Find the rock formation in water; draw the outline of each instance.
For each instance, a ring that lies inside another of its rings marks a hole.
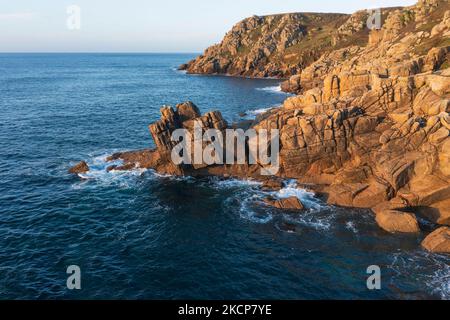
[[[415,6],[385,10],[382,29],[369,31],[360,23],[368,18],[362,11],[351,16],[335,15],[296,14],[249,18],[235,26],[221,44],[209,48],[204,54],[184,67],[190,72],[209,73],[225,73],[243,76],[292,76],[282,87],[298,94],[287,99],[281,108],[273,109],[257,118],[250,126],[256,130],[276,128],[280,130],[280,168],[274,183],[280,178],[297,179],[298,183],[320,185],[329,204],[372,209],[381,228],[389,232],[418,232],[421,227],[416,216],[426,219],[436,225],[450,226],[450,2],[443,0],[422,0]],[[170,161],[171,133],[178,128],[192,129],[194,120],[200,120],[204,130],[212,127],[223,131],[229,126],[219,112],[208,112],[202,116],[196,106],[191,103],[183,103],[174,108],[166,107],[161,109],[161,120],[149,126],[157,149],[115,154],[110,159],[122,159],[126,168],[137,166],[155,169],[161,173],[194,175],[212,175],[261,178],[267,182],[270,178],[259,176],[261,165],[175,165]],[[423,246],[431,251],[448,252],[450,240],[447,227],[437,231],[425,239]],[[268,203],[280,208],[301,206],[290,200],[279,202]]]
[[[90,169],[88,165],[85,161],[81,161],[75,165],[74,166],[70,168],[68,172],[72,174],[76,174],[85,173],[89,171]]]

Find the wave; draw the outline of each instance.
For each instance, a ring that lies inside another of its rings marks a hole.
[[[314,193],[298,187],[296,180],[288,180],[283,188],[276,192],[272,192],[272,196],[280,199],[292,197],[297,197],[304,205],[307,209],[320,210],[325,208],[321,203],[321,201],[316,198]]]
[[[228,179],[222,180],[216,177],[212,177],[209,181],[213,182],[213,186],[218,189],[225,188],[234,188],[251,187],[258,186],[262,185],[262,183],[258,181],[250,179]]]
[[[172,70],[178,73],[183,74],[187,74],[187,70],[180,70],[176,67],[173,67]]]
[[[357,232],[358,234],[358,230],[355,225],[355,222],[351,221],[347,221],[345,224],[345,227],[349,230],[356,234]]]
[[[256,88],[256,90],[261,91],[271,92],[273,93],[288,94],[284,92],[283,92],[280,85],[276,86],[272,86],[259,88]]]
[[[177,181],[194,182],[195,180],[195,178],[191,176],[183,176],[167,174],[162,174],[157,172],[153,169],[149,169],[147,170],[153,177],[161,179],[168,179],[173,181]]]
[[[120,170],[113,170],[107,171],[107,167],[114,165],[121,165],[124,163],[120,160],[106,162],[107,157],[113,153],[114,152],[98,155],[87,159],[86,161],[90,169],[89,172],[77,174],[82,180],[71,187],[78,189],[90,185],[90,182],[95,182],[96,185],[109,186],[114,185],[123,188],[131,188],[137,180],[135,178],[143,175],[149,170],[142,168],[135,168],[131,170],[122,171]]]
[[[333,224],[334,215],[329,213],[321,213],[322,210],[329,207],[322,204],[320,200],[315,197],[314,193],[298,187],[295,180],[287,180],[284,187],[278,191],[265,191],[260,188],[261,183],[253,180],[243,180],[235,179],[221,180],[215,178],[211,179],[212,187],[222,190],[224,195],[228,194],[228,198],[223,202],[226,207],[234,206],[239,208],[240,217],[255,223],[265,224],[273,221],[276,217],[292,224],[299,225],[317,230],[329,230]],[[282,212],[277,209],[264,205],[264,199],[269,196],[281,199],[293,196],[297,197],[304,205],[306,210],[298,215],[294,215]]]
[[[281,108],[283,106],[279,105],[274,105],[276,106],[265,107],[267,108],[261,108],[253,110],[248,110],[245,112],[244,113],[245,115],[241,117],[241,119],[250,120],[254,120],[258,115],[263,114],[273,109]]]

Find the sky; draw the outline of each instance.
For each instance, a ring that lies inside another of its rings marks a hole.
[[[0,52],[193,52],[200,52],[212,44],[220,42],[225,33],[237,22],[249,16],[291,12],[332,12],[351,13],[361,9],[413,5],[417,0],[201,0],[37,0],[0,0]],[[79,13],[67,9],[73,5],[80,9]]]

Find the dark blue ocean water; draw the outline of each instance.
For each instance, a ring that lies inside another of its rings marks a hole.
[[[276,91],[277,81],[186,75],[174,69],[194,56],[183,54],[1,54],[0,59],[0,299],[107,298],[169,298],[253,298],[300,299],[357,298],[450,298],[450,258],[424,252],[419,245],[424,236],[389,235],[377,229],[371,214],[364,211],[332,208],[290,183],[279,195],[296,194],[307,204],[309,210],[301,215],[293,215],[266,208],[258,202],[265,194],[252,182],[183,179],[159,176],[150,171],[134,171],[130,173],[105,173],[105,156],[115,151],[152,147],[152,142],[146,125],[159,118],[159,106],[191,99],[204,111],[219,109],[228,120],[238,119],[238,114],[280,104],[286,96]],[[82,290],[72,292],[66,288],[66,267],[73,264],[81,266]],[[369,265],[380,265],[382,290],[369,291],[366,286],[366,270]],[[85,181],[66,173],[74,162],[85,158],[93,169]]]

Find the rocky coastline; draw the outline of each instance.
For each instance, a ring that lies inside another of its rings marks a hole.
[[[263,182],[262,188],[280,189],[284,179],[296,179],[299,185],[306,185],[320,193],[329,205],[372,209],[378,225],[388,233],[419,233],[425,220],[434,230],[422,241],[422,246],[428,251],[450,254],[450,2],[443,0],[421,0],[414,7],[384,9],[382,29],[369,31],[362,22],[368,19],[366,12],[358,12],[352,15],[330,14],[293,14],[249,18],[235,26],[225,37],[222,43],[207,49],[203,55],[180,67],[191,73],[224,73],[243,76],[291,78],[282,84],[282,89],[296,94],[285,101],[282,107],[270,110],[253,121],[229,124],[217,110],[201,114],[198,107],[192,102],[179,103],[175,108],[164,106],[161,110],[161,119],[148,127],[157,148],[112,154],[107,161],[122,160],[122,166],[110,166],[107,170],[130,170],[136,168],[150,168],[160,173],[174,175],[235,177],[243,179],[252,178]],[[236,128],[261,130],[278,129],[280,133],[280,168],[276,176],[261,176],[262,164],[202,165],[173,164],[170,156],[174,143],[171,139],[172,131],[182,128],[192,131],[194,122],[202,123],[202,130]],[[267,199],[266,204],[284,210],[297,210],[300,215],[303,205],[297,198]],[[71,173],[84,172],[90,169],[83,162],[71,169]]]

